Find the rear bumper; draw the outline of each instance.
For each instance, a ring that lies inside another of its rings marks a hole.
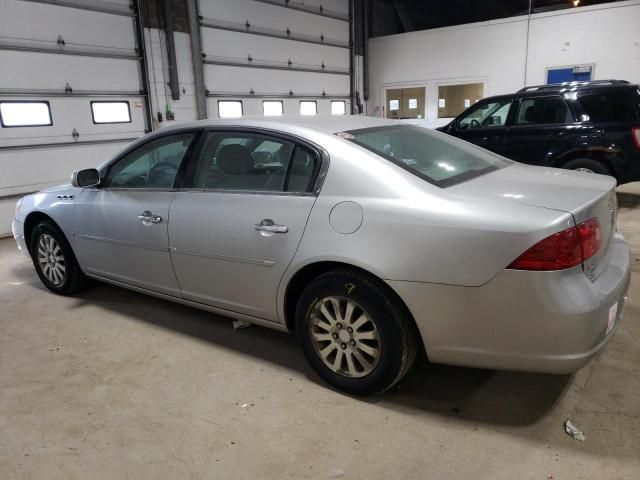
[[[20,251],[29,257],[29,253],[24,235],[24,224],[19,221],[14,219],[12,223],[12,232],[15,240]]]
[[[628,248],[622,236],[615,234],[606,255],[601,261],[607,263],[593,283],[586,277],[581,266],[558,272],[532,272],[505,270],[490,282],[480,287],[464,287],[396,281],[388,282],[405,301],[417,322],[429,359],[434,362],[484,368],[559,373],[573,372],[589,361],[610,339],[621,319],[630,279],[630,265]],[[608,330],[609,316],[613,306],[617,305],[614,326]]]

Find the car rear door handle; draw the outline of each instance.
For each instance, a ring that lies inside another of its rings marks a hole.
[[[138,215],[138,219],[143,222],[147,222],[157,224],[162,222],[162,217],[157,215],[153,215],[150,211],[145,211],[140,215]]]
[[[551,136],[555,138],[560,138],[564,137],[568,135],[568,133],[564,131],[560,131],[558,132],[552,133]]]
[[[282,233],[280,234],[288,233],[289,230],[287,226],[275,224],[273,220],[269,219],[263,219],[261,222],[255,225],[255,230],[273,233]]]

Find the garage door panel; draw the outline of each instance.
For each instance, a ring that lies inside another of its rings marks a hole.
[[[243,106],[243,115],[248,116],[250,115],[259,116],[263,115],[263,100],[276,101],[282,101],[283,105],[283,115],[299,115],[300,111],[300,101],[315,101],[317,105],[317,111],[318,115],[331,115],[331,103],[332,99],[298,98],[293,99],[284,97],[280,98],[270,98],[266,99],[260,98],[234,98],[229,100],[238,100],[242,102]],[[208,110],[210,113],[210,118],[215,118],[219,116],[218,109],[218,100],[228,100],[217,98],[208,98]],[[346,111],[349,111],[350,102],[342,98],[336,98],[337,101],[344,101],[346,106]]]
[[[79,144],[71,146],[13,151],[0,151],[0,172],[10,172],[10,175],[0,175],[0,197],[25,192],[38,190],[52,184],[68,183],[72,172],[79,169],[95,167],[113,156],[131,142],[120,142],[86,145]]]
[[[143,135],[145,128],[144,110],[142,98],[96,97],[78,97],[74,98],[56,97],[48,99],[52,122],[52,126],[0,128],[0,146],[11,146],[66,142],[74,141],[72,134],[74,129],[79,133],[78,141],[92,141],[104,139],[127,138]],[[92,114],[91,105],[92,101],[129,102],[131,123],[94,124]],[[4,97],[0,96],[0,102],[4,100],[19,101],[42,101],[42,98],[28,97]]]
[[[292,62],[320,66],[323,62],[327,67],[344,68],[349,68],[349,49],[292,41],[285,39],[266,37],[259,38],[243,33],[208,28],[204,28],[202,32],[202,41],[204,50],[208,56],[225,57],[246,61],[249,55],[256,61],[266,60],[286,63],[290,58]]]
[[[138,62],[134,60],[99,58],[43,53],[29,53],[0,50],[0,83],[3,89],[47,89],[64,91],[65,86],[68,82],[74,90],[135,91],[139,91],[140,87]]]
[[[252,89],[257,93],[276,93],[292,91],[296,94],[321,94],[324,90],[327,94],[340,95],[348,94],[350,85],[349,76],[345,75],[325,74],[289,71],[283,76],[283,71],[265,69],[221,66],[217,65],[205,65],[205,78],[208,89],[217,92],[248,92]]]
[[[284,32],[289,28],[292,32],[318,36],[318,39],[322,35],[333,40],[348,42],[349,38],[348,22],[321,16],[250,0],[200,0],[200,12],[202,17],[232,22],[244,25],[247,21],[252,25],[280,30]]]
[[[58,35],[62,36],[67,47],[102,47],[121,49],[130,52],[135,44],[135,34],[131,18],[124,16],[107,14],[72,8],[67,8],[54,5],[36,3],[17,0],[2,0],[0,20],[0,30],[3,44],[15,43],[22,39],[34,40],[57,47]],[[34,21],[34,19],[46,19],[46,21]]]

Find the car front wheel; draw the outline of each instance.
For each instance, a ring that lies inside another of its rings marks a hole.
[[[55,293],[66,295],[73,293],[85,285],[87,280],[80,268],[69,244],[64,235],[54,223],[48,220],[43,220],[34,227],[30,241],[30,251],[34,266],[41,281],[48,289]]]
[[[306,358],[318,375],[331,385],[350,394],[361,395],[371,395],[383,392],[397,383],[410,368],[416,356],[417,347],[415,327],[406,310],[380,283],[358,272],[346,270],[339,270],[322,274],[311,282],[303,292],[298,302],[296,312],[296,332]]]

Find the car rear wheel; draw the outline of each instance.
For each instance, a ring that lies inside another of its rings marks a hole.
[[[597,160],[591,159],[574,159],[566,163],[562,168],[590,173],[595,173],[605,175],[613,176],[613,174],[607,166],[601,162]]]
[[[35,269],[42,283],[50,290],[55,293],[66,295],[73,293],[86,285],[87,279],[82,272],[70,246],[64,235],[54,223],[48,220],[43,220],[36,225],[32,232],[30,242],[30,252]]]
[[[360,273],[347,270],[337,270],[320,275],[309,284],[301,295],[296,308],[296,332],[305,356],[316,373],[331,385],[350,394],[369,395],[380,393],[392,387],[406,374],[416,357],[417,345],[417,336],[413,322],[403,306],[378,282]]]

